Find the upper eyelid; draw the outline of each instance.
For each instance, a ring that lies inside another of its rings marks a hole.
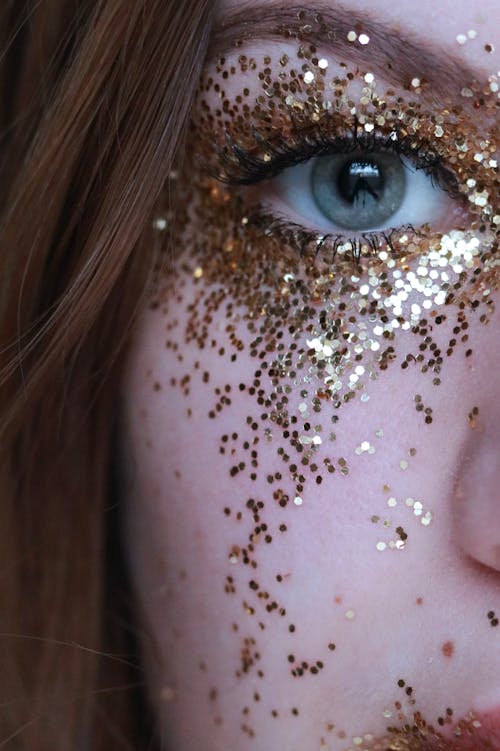
[[[307,161],[314,157],[334,153],[349,153],[358,150],[369,152],[378,149],[389,151],[406,156],[414,161],[417,168],[432,173],[443,164],[443,159],[434,153],[430,156],[426,149],[426,144],[416,142],[414,138],[410,139],[413,148],[407,147],[405,138],[382,137],[376,130],[370,135],[360,132],[355,127],[351,129],[345,128],[328,136],[320,131],[313,137],[309,131],[307,139],[296,133],[293,145],[281,136],[277,140],[265,139],[256,140],[259,147],[271,157],[266,167],[266,162],[258,152],[247,152],[227,135],[225,147],[229,149],[229,154],[216,145],[220,163],[225,165],[230,169],[233,155],[241,168],[243,162],[263,179],[274,176],[289,166]],[[239,180],[235,176],[232,181],[236,184],[245,184],[245,180]],[[258,129],[255,134],[258,138]],[[228,176],[231,183],[230,172]]]

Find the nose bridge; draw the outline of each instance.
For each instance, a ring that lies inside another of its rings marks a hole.
[[[462,450],[457,473],[454,497],[452,506],[454,527],[457,543],[468,556],[478,562],[500,572],[500,416],[493,408],[487,416],[478,416],[477,425],[470,430]]]

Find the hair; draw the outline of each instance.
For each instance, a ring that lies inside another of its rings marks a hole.
[[[151,228],[156,205],[181,144],[207,48],[214,7],[208,0],[5,0],[0,11],[0,291],[0,666],[0,745],[28,751],[150,749],[153,735],[143,697],[145,679],[137,657],[133,602],[128,587],[119,534],[120,506],[113,469],[113,450],[119,403],[119,379],[134,318],[142,303],[161,254]]]

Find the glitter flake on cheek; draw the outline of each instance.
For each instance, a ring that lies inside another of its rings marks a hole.
[[[458,106],[430,110],[421,79],[414,77],[405,93],[381,92],[381,83],[371,72],[331,59],[310,44],[304,43],[275,61],[269,55],[251,56],[241,50],[204,77],[192,130],[197,147],[173,182],[182,195],[187,214],[156,220],[158,233],[174,225],[179,247],[186,248],[158,283],[156,307],[162,310],[168,295],[188,311],[184,332],[174,329],[166,344],[180,359],[179,348],[195,351],[202,381],[215,397],[207,407],[207,420],[215,421],[232,406],[239,393],[252,405],[235,431],[221,432],[218,450],[231,476],[259,488],[259,492],[236,498],[222,508],[225,523],[234,524],[235,540],[227,551],[228,572],[222,586],[235,605],[236,635],[241,615],[264,631],[272,623],[283,624],[291,640],[300,634],[300,614],[288,612],[281,595],[287,576],[277,555],[273,580],[260,575],[259,552],[287,539],[289,520],[308,513],[319,487],[331,477],[348,478],[354,466],[376,465],[385,440],[384,428],[362,436],[349,453],[336,447],[346,406],[357,401],[365,410],[371,409],[370,388],[390,369],[416,373],[434,387],[440,386],[445,357],[471,357],[470,320],[486,326],[494,309],[493,296],[498,289],[499,183],[495,131],[480,130]],[[261,204],[258,188],[244,184],[248,170],[263,168],[277,156],[284,141],[326,142],[339,134],[366,144],[366,133],[402,142],[420,159],[441,165],[437,176],[460,206],[448,227],[402,227],[372,238],[322,234],[272,216]],[[323,676],[343,646],[334,633],[321,654],[301,655],[301,641],[293,651],[283,646],[283,663],[296,684]],[[203,367],[203,357],[209,349],[229,365],[245,355],[253,365],[245,382],[212,384],[212,374]],[[416,524],[420,534],[435,518],[424,501],[394,492],[380,504]],[[379,533],[393,522],[374,514],[373,556],[394,549],[403,559],[409,546],[406,521],[395,523],[389,539]],[[257,637],[245,635],[234,674],[238,680],[263,672]],[[491,78],[486,89],[467,82],[464,102],[477,101],[489,122],[498,111],[497,80]],[[276,718],[295,718],[302,710],[296,705],[269,708],[259,692],[252,691],[248,703]],[[425,430],[436,420],[432,407],[408,390],[408,410],[416,410]],[[355,631],[363,615],[355,602],[340,621]],[[416,448],[399,460],[398,474],[405,478],[410,474]],[[352,31],[348,41],[367,46],[370,37]],[[189,392],[191,372],[171,386]],[[194,290],[191,300],[182,298],[187,279]],[[241,730],[250,739],[254,732],[248,718]],[[371,738],[360,738],[357,748],[372,748]],[[441,328],[453,331],[443,346]],[[421,748],[409,739],[398,748]],[[487,616],[491,625],[499,623],[492,610]],[[212,323],[217,315],[225,322],[216,329]],[[432,748],[441,748],[436,734]]]

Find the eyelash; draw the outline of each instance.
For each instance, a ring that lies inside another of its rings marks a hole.
[[[334,135],[329,135],[323,124],[315,124],[309,127],[296,130],[290,138],[283,137],[269,138],[262,136],[256,128],[251,129],[255,148],[246,148],[237,143],[226,133],[224,146],[214,143],[218,161],[218,173],[214,176],[220,181],[232,186],[253,186],[277,176],[286,169],[318,156],[344,153],[359,150],[369,153],[375,151],[389,151],[408,158],[418,170],[423,170],[433,183],[455,199],[461,196],[458,180],[439,155],[428,144],[419,142],[409,135],[392,129],[389,135],[374,130],[368,134],[357,122],[350,128],[328,128]],[[385,245],[394,255],[395,251],[393,236],[397,231],[402,234],[409,231],[415,236],[422,235],[411,225],[383,232],[366,232],[357,237],[347,237],[341,234],[318,234],[257,207],[248,218],[251,225],[292,247],[302,256],[312,247],[314,256],[328,248],[334,258],[342,245],[356,261],[363,253],[374,254]]]

